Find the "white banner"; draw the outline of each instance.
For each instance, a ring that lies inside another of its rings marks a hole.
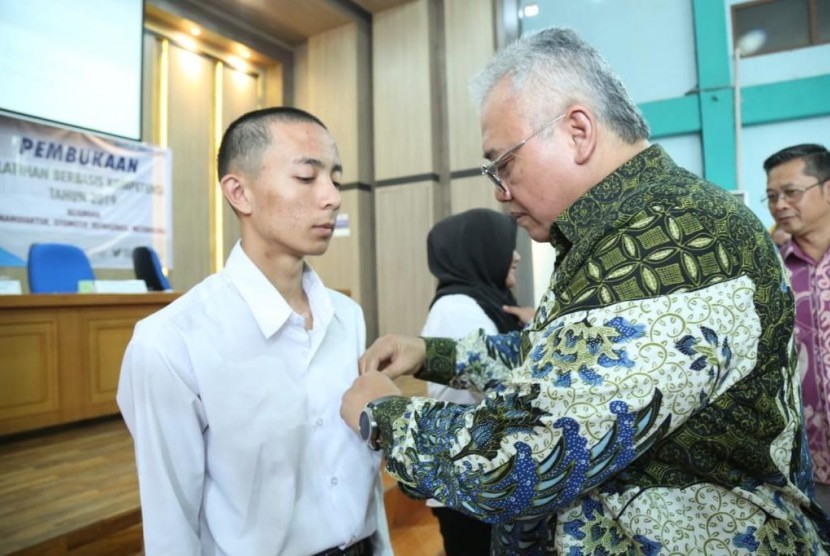
[[[0,115],[0,252],[6,251],[7,259],[27,260],[29,246],[33,243],[56,242],[76,245],[86,252],[94,268],[132,268],[132,249],[137,246],[152,246],[158,253],[163,265],[169,268],[173,267],[172,220],[171,154],[169,150],[137,143],[115,140]]]

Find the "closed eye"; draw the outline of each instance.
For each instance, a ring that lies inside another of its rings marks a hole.
[[[499,176],[505,176],[505,177],[509,175],[508,169],[515,157],[515,154],[511,152],[512,153],[507,153],[507,155],[503,157],[503,161],[501,159],[495,169]]]

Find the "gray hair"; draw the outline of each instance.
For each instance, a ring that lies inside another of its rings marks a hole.
[[[629,145],[649,137],[649,128],[640,110],[632,100],[620,78],[603,57],[572,30],[565,28],[550,28],[521,38],[497,53],[487,66],[470,81],[470,91],[476,103],[481,106],[490,90],[505,77],[509,77],[512,88],[520,98],[524,97],[522,105],[536,112],[527,116],[546,118],[554,116],[552,108],[560,111],[575,103],[584,104],[595,111],[597,118]]]

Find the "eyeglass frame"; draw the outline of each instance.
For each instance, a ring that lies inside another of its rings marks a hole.
[[[486,176],[493,182],[496,187],[504,193],[509,193],[502,180],[498,175],[498,166],[508,157],[514,154],[524,146],[524,145],[537,136],[543,131],[564,118],[567,114],[563,113],[545,124],[535,131],[529,136],[506,150],[494,160],[491,162],[481,165],[481,174]]]
[[[794,187],[778,192],[768,193],[762,200],[766,202],[769,206],[775,206],[783,196],[785,201],[795,203],[799,202],[807,191],[816,187],[820,186],[830,179],[830,178],[824,178],[817,182],[808,186],[802,187]]]

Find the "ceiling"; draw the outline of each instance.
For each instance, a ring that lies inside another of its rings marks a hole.
[[[293,48],[305,42],[308,37],[353,22],[369,24],[374,13],[413,1],[409,0],[146,0],[147,10],[175,16],[199,25],[210,31],[247,45],[265,55],[283,61],[289,59]]]

